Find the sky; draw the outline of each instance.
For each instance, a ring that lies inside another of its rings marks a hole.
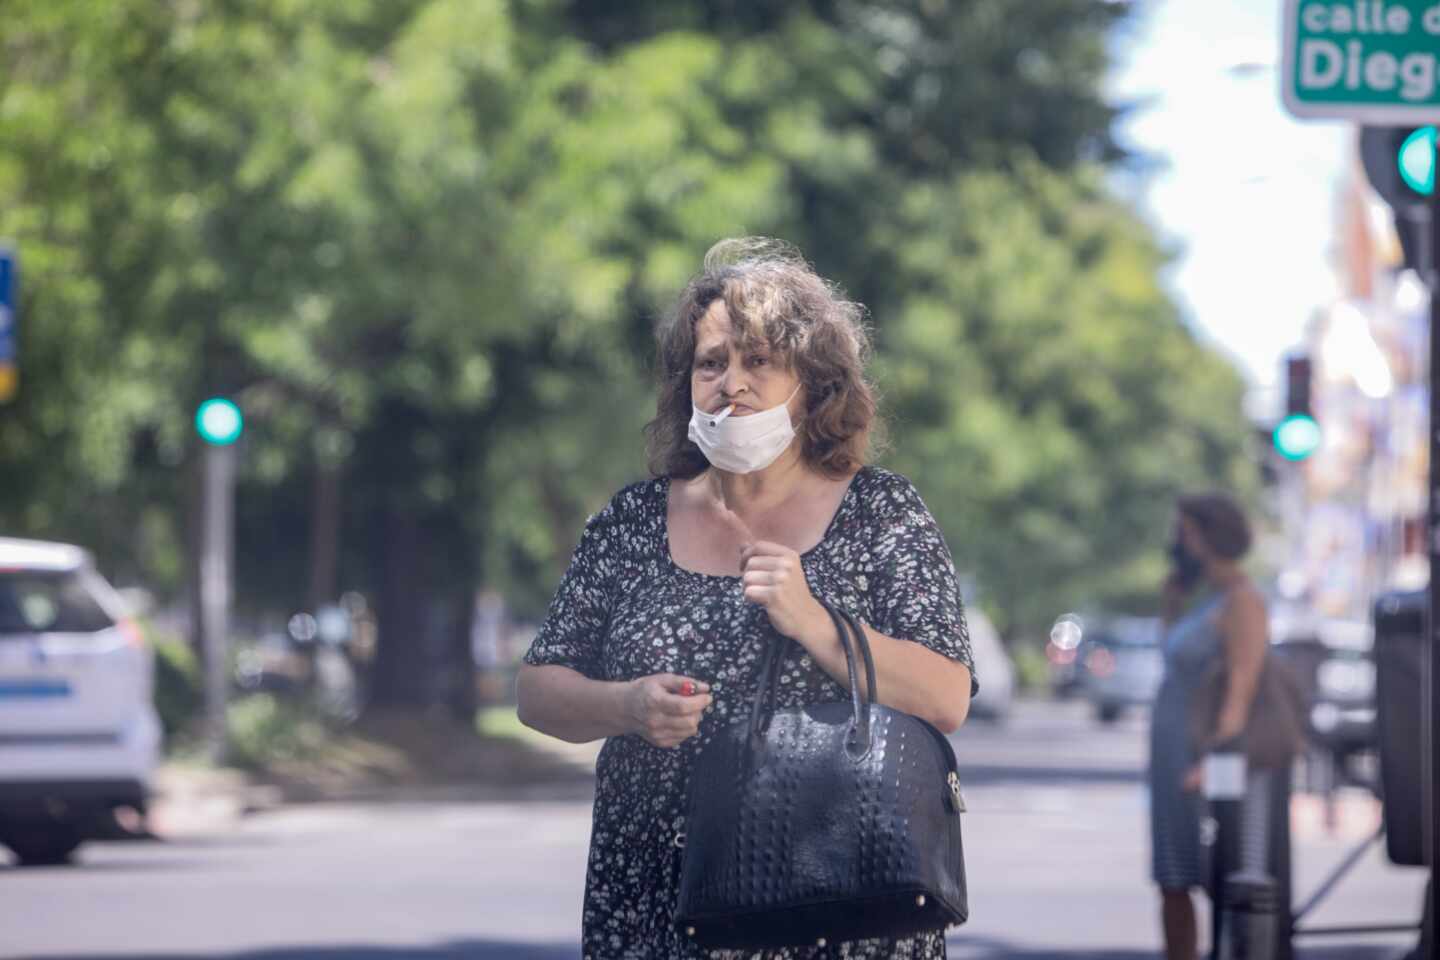
[[[1194,330],[1232,358],[1252,387],[1247,407],[1253,417],[1269,417],[1279,406],[1278,380],[1283,354],[1299,344],[1312,314],[1337,296],[1331,249],[1335,242],[1334,211],[1338,186],[1353,151],[1353,128],[1344,122],[1293,119],[1285,112],[1279,94],[1281,0],[1135,0],[1129,26],[1117,38],[1108,93],[1113,104],[1134,105],[1116,129],[1121,143],[1155,165],[1134,197],[1145,215],[1179,256],[1165,279]]]

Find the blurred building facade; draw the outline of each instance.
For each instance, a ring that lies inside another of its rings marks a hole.
[[[1367,620],[1372,597],[1381,590],[1424,586],[1429,576],[1425,545],[1428,463],[1428,293],[1418,274],[1404,267],[1402,250],[1388,207],[1370,187],[1355,148],[1336,197],[1333,257],[1341,296],[1315,313],[1303,348],[1312,360],[1311,407],[1321,427],[1321,446],[1311,457],[1292,468],[1285,481],[1298,499],[1298,529],[1289,531],[1293,550],[1288,577],[1292,593],[1301,594],[1320,617]]]

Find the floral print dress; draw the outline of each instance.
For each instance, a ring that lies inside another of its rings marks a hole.
[[[675,840],[684,828],[689,772],[699,751],[728,724],[747,718],[765,651],[776,642],[787,645],[779,682],[779,707],[847,699],[846,689],[827,675],[799,645],[775,632],[762,608],[743,599],[739,577],[701,574],[678,567],[671,556],[667,531],[668,477],[628,485],[589,521],[525,662],[534,665],[564,665],[596,680],[624,681],[666,671],[709,682],[715,699],[697,734],[674,749],[656,748],[635,734],[609,738],[598,757],[596,792],[583,914],[583,955],[586,960],[759,957],[769,960],[818,960],[822,958],[944,958],[943,930],[900,940],[870,940],[762,952],[704,951],[682,936],[673,923],[683,852]],[[935,522],[912,484],[898,474],[867,466],[855,475],[820,543],[800,557],[812,593],[849,610],[885,635],[917,642],[974,670],[970,645],[951,555]]]

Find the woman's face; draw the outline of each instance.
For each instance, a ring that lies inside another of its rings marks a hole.
[[[1175,538],[1184,545],[1190,554],[1204,563],[1208,564],[1214,560],[1215,556],[1208,543],[1203,536],[1192,518],[1182,513],[1177,513],[1175,519]]]
[[[784,358],[772,355],[768,346],[762,344],[747,350],[736,343],[730,318],[723,300],[716,299],[696,325],[696,344],[691,373],[691,391],[693,404],[708,413],[718,412],[731,404],[735,406],[732,416],[741,417],[764,411],[785,402],[799,384],[799,379]],[[791,416],[803,407],[804,397],[802,392],[796,393],[790,404]]]

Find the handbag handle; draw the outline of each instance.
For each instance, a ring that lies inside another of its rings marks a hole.
[[[847,753],[857,762],[868,753],[871,745],[869,703],[875,700],[875,681],[873,659],[866,636],[853,615],[837,609],[823,599],[816,598],[834,623],[846,661],[852,709],[852,721],[847,737]],[[764,717],[772,711],[778,694],[778,679],[784,648],[782,640],[774,644],[767,658],[752,706],[748,738],[753,757],[763,746]],[[866,672],[866,702],[862,702],[860,679],[858,675],[855,649],[858,645]]]
[[[876,700],[876,680],[874,664],[868,637],[858,619],[853,613],[843,609],[836,610],[850,627],[852,632],[855,643],[861,653],[866,672],[866,701],[873,704]]]
[[[846,650],[848,671],[851,690],[853,714],[852,724],[846,739],[847,753],[857,762],[865,757],[871,749],[870,714],[869,704],[875,702],[876,694],[875,670],[868,640],[856,617],[848,611],[827,606]],[[851,649],[852,645],[860,650],[866,673],[866,700],[861,704],[860,686],[857,680],[854,657]],[[847,628],[852,644],[846,644]]]

